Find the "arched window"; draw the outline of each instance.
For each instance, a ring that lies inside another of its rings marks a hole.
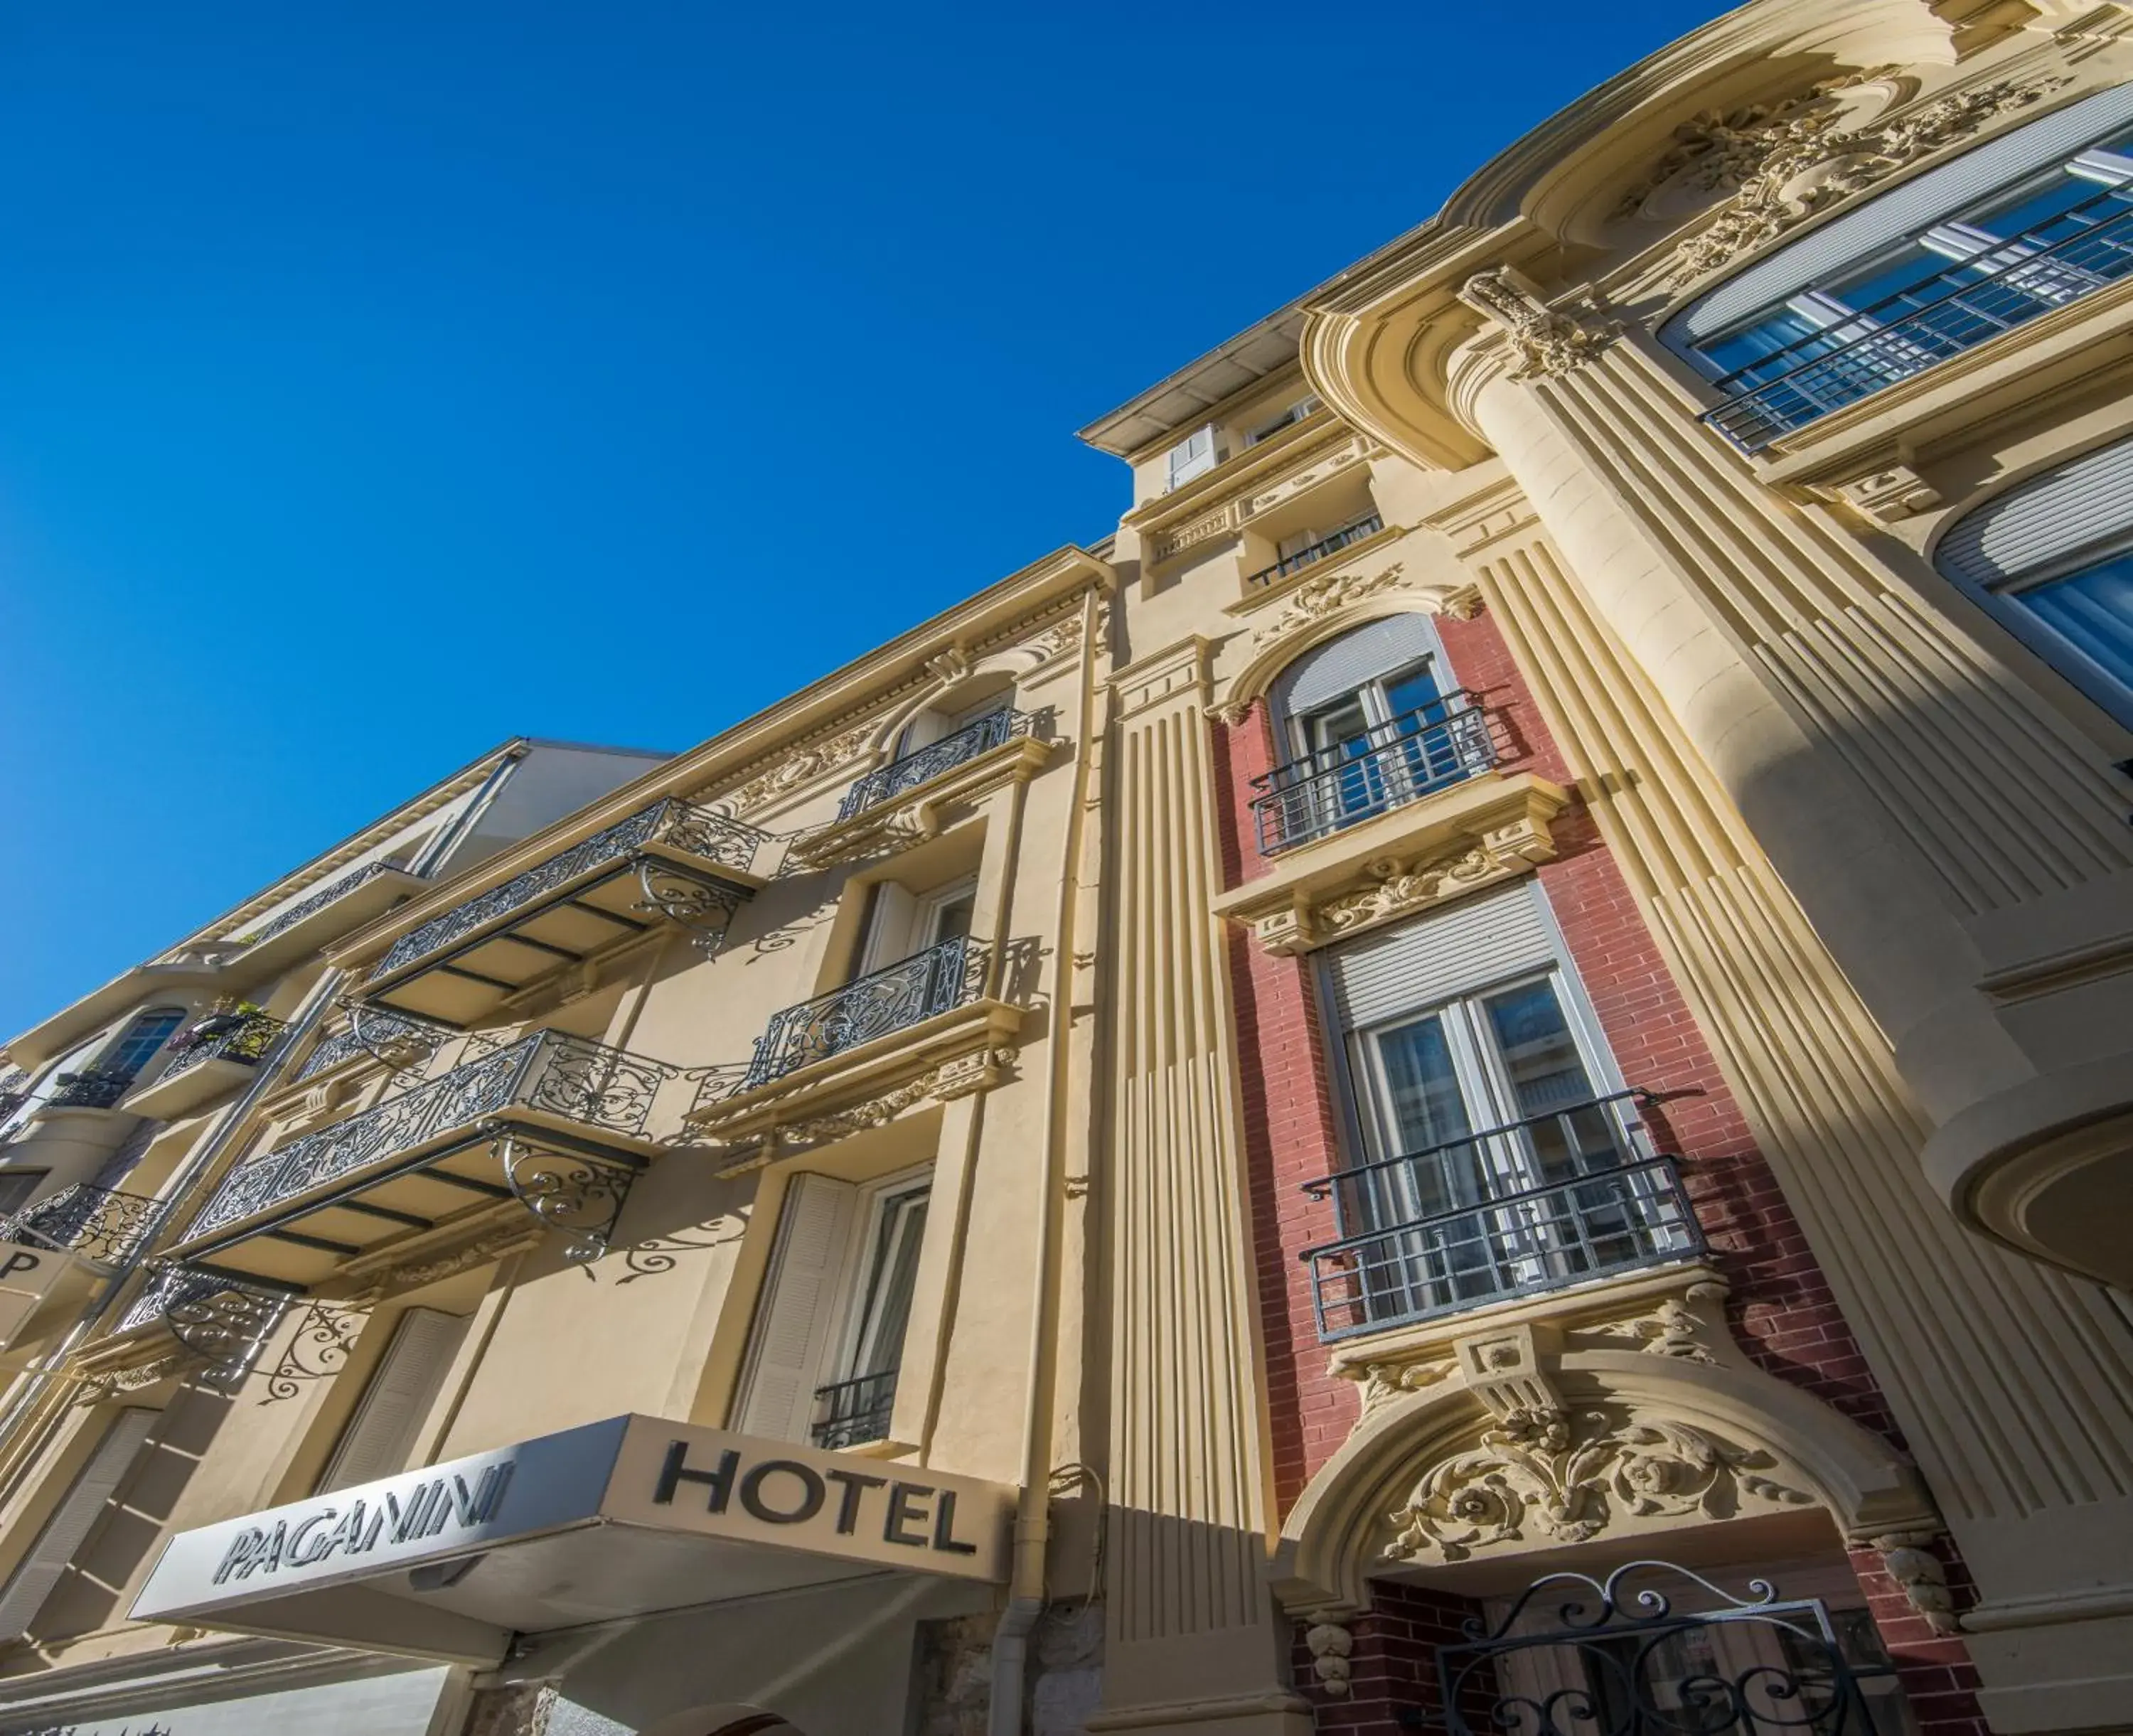
[[[1255,802],[1260,849],[1269,854],[1404,804],[1485,767],[1494,760],[1484,719],[1468,696],[1453,685],[1433,625],[1424,614],[1401,614],[1372,622],[1313,650],[1289,667],[1274,686],[1272,708],[1276,733],[1289,758],[1258,782],[1262,792]]]
[[[1962,517],[1943,536],[1935,551],[1936,564],[2054,666],[2129,727],[2133,727],[2133,438],[2096,450],[2005,493]]]
[[[2106,90],[1991,141],[1875,199],[1770,254],[1683,310],[1661,330],[1662,339],[1721,387],[1729,402],[1706,418],[1749,451],[2133,272],[2133,84]]]
[[[137,1016],[100,1059],[96,1071],[132,1080],[161,1051],[168,1039],[187,1017],[185,1007],[168,1007],[151,1009]]]

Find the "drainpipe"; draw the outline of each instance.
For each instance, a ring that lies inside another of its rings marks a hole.
[[[94,1303],[70,1329],[55,1349],[43,1357],[0,1418],[0,1464],[3,1463],[17,1435],[51,1385],[58,1371],[105,1316],[128,1278],[144,1261],[155,1238],[152,1235],[127,1256],[102,1288]],[[164,1199],[174,1207],[219,1158],[248,1119],[256,1102],[281,1082],[279,1057],[262,1068],[216,1128],[187,1158],[165,1186]],[[514,753],[494,768],[457,820],[443,829],[410,864],[410,873],[426,877],[456,844],[521,757]],[[278,1052],[280,1056],[290,1056],[323,1018],[345,979],[344,972],[328,970],[290,1020]],[[24,1456],[22,1469],[35,1463],[46,1442],[40,1442],[38,1450]],[[16,1485],[12,1478],[5,1493],[11,1498]],[[46,1428],[47,1438],[58,1422],[55,1418]]]
[[[1072,1073],[1071,988],[1084,832],[1093,760],[1097,588],[1092,585],[1085,596],[1082,628],[1081,719],[1056,926],[1056,960],[1047,1147],[1038,1204],[1040,1240],[1029,1352],[1029,1408],[1024,1427],[1022,1484],[1014,1528],[1009,1601],[994,1634],[986,1736],[1020,1736],[1030,1635],[1047,1604],[1044,1566],[1050,1534],[1050,1478],[1057,1382],[1059,1298],[1063,1235],[1059,1205],[1064,1195],[1070,1089]]]

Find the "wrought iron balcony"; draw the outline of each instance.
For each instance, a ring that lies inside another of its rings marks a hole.
[[[1018,737],[1030,734],[1033,722],[1032,716],[1004,706],[941,739],[903,756],[859,779],[847,792],[839,810],[839,821],[847,820]]]
[[[69,1251],[100,1264],[123,1264],[150,1240],[166,1209],[165,1203],[142,1195],[82,1184],[65,1188],[31,1206],[0,1219],[0,1240]]]
[[[53,1108],[112,1108],[131,1089],[134,1074],[107,1069],[84,1069],[78,1072],[60,1074],[46,1103]]]
[[[581,1037],[545,1031],[527,1035],[350,1117],[237,1165],[184,1233],[186,1258],[215,1254],[220,1265],[281,1282],[311,1282],[372,1244],[406,1231],[424,1232],[466,1212],[514,1199],[543,1223],[572,1233],[575,1248],[590,1254],[604,1243],[633,1175],[652,1154],[654,1104],[679,1070]]]
[[[1704,1245],[1674,1159],[1644,1150],[1641,1129],[1628,1110],[1640,1094],[1628,1091],[1488,1130],[1414,1152],[1344,1171],[1305,1185],[1307,1192],[1333,1201],[1339,1239],[1304,1250],[1320,1337],[1333,1340],[1688,1257]],[[1522,1184],[1535,1174],[1548,1178],[1543,1185]]]
[[[231,945],[247,947],[257,946],[280,935],[356,888],[388,872],[406,873],[398,864],[373,861],[331,882],[285,910],[259,927],[231,937]]]
[[[752,869],[766,834],[743,823],[671,797],[657,802],[402,935],[387,951],[361,991],[364,999],[460,1027],[469,1024],[512,993],[614,942],[651,929],[661,916],[681,923],[715,945],[737,906],[762,883]]]
[[[1262,588],[1378,533],[1384,527],[1381,516],[1373,512],[1315,542],[1246,577],[1247,588]]]
[[[945,1012],[975,998],[982,984],[984,952],[967,937],[956,937],[777,1014],[757,1043],[750,1065],[739,1088],[744,1091],[771,1082],[812,1062],[828,1058]]]
[[[1740,368],[1717,382],[1730,400],[1702,418],[1745,451],[1756,452],[1778,438],[2058,307],[2070,304],[2133,272],[2133,190],[2112,187],[2056,215],[2047,227],[2001,243]]]
[[[899,1371],[892,1369],[826,1385],[815,1389],[816,1414],[811,1427],[811,1441],[816,1448],[835,1451],[888,1438]]]
[[[213,1060],[255,1066],[273,1050],[286,1028],[284,1022],[256,1012],[210,1016],[172,1041],[173,1056],[161,1076],[165,1079],[191,1070]]]
[[[433,1051],[445,1038],[445,1033],[436,1027],[384,1012],[365,1009],[344,1027],[329,1035],[318,1043],[293,1076],[297,1082],[308,1079],[358,1056],[400,1060]]]
[[[252,1284],[224,1272],[171,1262],[156,1267],[113,1330],[121,1334],[156,1324],[165,1325],[181,1344],[209,1363],[208,1378],[225,1383],[241,1378],[291,1302],[291,1293],[279,1286]]]
[[[1375,725],[1337,746],[1294,760],[1252,781],[1259,792],[1253,802],[1259,852],[1269,855],[1409,803],[1494,766],[1498,757],[1488,718],[1476,695],[1460,690],[1388,724]]]

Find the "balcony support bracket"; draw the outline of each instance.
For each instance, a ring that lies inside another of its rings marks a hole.
[[[512,1195],[546,1229],[560,1232],[567,1238],[562,1251],[566,1260],[581,1265],[596,1259],[608,1250],[634,1175],[633,1169],[539,1141],[522,1128],[500,1127],[494,1129],[496,1154]]]

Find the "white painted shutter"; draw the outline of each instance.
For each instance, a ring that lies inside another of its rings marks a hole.
[[[1214,468],[1216,462],[1216,430],[1212,424],[1194,431],[1168,454],[1168,484],[1172,488]]]
[[[884,881],[876,884],[869,914],[868,927],[858,974],[863,975],[898,962],[911,955],[918,916],[918,902],[915,893],[896,882]]]
[[[1968,584],[1987,589],[2003,578],[2052,568],[2087,549],[2121,539],[2133,528],[2133,439],[2100,448],[2005,493],[1960,520],[1943,537],[1934,555],[1941,570]]]
[[[739,1431],[773,1440],[804,1440],[812,1419],[814,1391],[823,1383],[840,1311],[859,1190],[852,1185],[819,1175],[797,1176],[786,1197],[776,1250],[735,1416]]]
[[[1325,969],[1333,1012],[1344,1031],[1365,1028],[1481,988],[1556,960],[1553,929],[1536,887],[1528,880],[1327,950]]]
[[[1363,683],[1413,666],[1424,657],[1439,655],[1438,641],[1428,616],[1407,613],[1377,620],[1320,647],[1291,666],[1278,689],[1278,703],[1291,715],[1310,711],[1360,686]]]
[[[419,1306],[405,1310],[319,1484],[318,1493],[388,1477],[404,1469],[419,1431],[469,1324],[465,1317]]]
[[[0,1595],[0,1640],[12,1640],[26,1633],[70,1561],[86,1541],[161,1413],[151,1408],[130,1407],[119,1412]]]
[[[1909,236],[2039,170],[2071,160],[2086,144],[2133,121],[2133,83],[2109,89],[2001,137],[1872,200],[1730,279],[1669,321],[1661,332],[1662,339],[1680,350],[1836,277],[1903,237]]]

